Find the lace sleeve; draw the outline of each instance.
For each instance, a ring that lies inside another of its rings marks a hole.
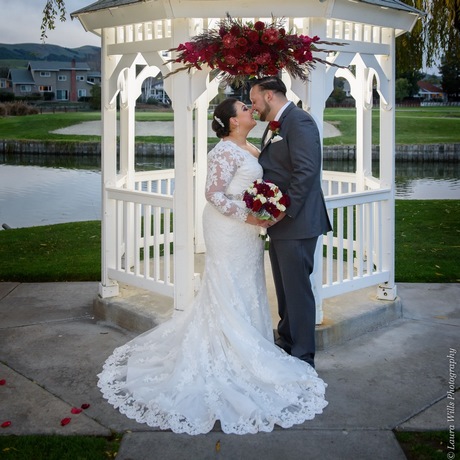
[[[206,199],[220,212],[224,215],[245,222],[249,211],[245,208],[238,205],[236,201],[241,201],[241,197],[237,200],[230,196],[226,195],[226,191],[239,167],[243,161],[243,156],[229,147],[218,146],[208,154],[208,165],[205,195]]]

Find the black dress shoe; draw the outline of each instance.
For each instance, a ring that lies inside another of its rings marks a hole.
[[[291,347],[285,343],[282,339],[279,338],[275,340],[275,344],[280,348],[284,350],[286,353],[291,354]]]

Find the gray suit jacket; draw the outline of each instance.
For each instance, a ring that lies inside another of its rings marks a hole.
[[[292,103],[285,109],[279,120],[281,124],[279,135],[282,139],[274,143],[271,139],[261,150],[259,161],[264,171],[264,180],[268,180],[278,185],[282,192],[289,195],[291,203],[287,210],[287,216],[277,224],[268,229],[268,233],[271,239],[297,239],[312,238],[332,230],[326,210],[320,179],[322,160],[319,132],[316,123],[310,115]]]

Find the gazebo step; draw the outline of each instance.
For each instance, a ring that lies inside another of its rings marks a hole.
[[[323,323],[316,328],[316,341],[318,350],[326,349],[333,346],[339,345],[351,339],[386,325],[402,316],[401,300],[397,297],[394,301],[376,300],[377,286],[367,288],[323,300]],[[98,296],[93,303],[94,312],[97,318],[110,322],[130,331],[141,333],[146,331],[166,320],[173,314],[173,299],[141,289],[125,285],[120,285],[120,294],[116,297],[102,299]],[[278,321],[276,297],[268,257],[266,253],[266,281],[274,329]],[[202,274],[204,264],[204,256],[200,254],[195,256],[195,269]]]

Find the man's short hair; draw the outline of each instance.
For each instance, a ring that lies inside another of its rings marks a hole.
[[[265,77],[255,80],[253,84],[252,82],[252,87],[259,86],[263,90],[270,90],[281,93],[286,97],[287,89],[283,81],[279,77],[273,76],[269,76]]]

